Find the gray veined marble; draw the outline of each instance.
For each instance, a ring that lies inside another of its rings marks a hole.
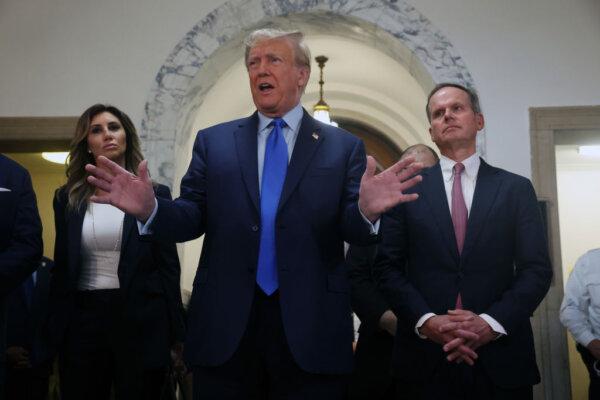
[[[301,28],[305,33],[323,33],[348,37],[364,42],[384,52],[405,66],[426,91],[436,82],[451,81],[473,86],[473,81],[462,59],[445,36],[424,16],[406,1],[348,0],[319,1],[315,0],[294,1],[288,0],[231,0],[207,15],[182,38],[160,68],[150,90],[145,107],[145,113],[141,126],[144,151],[149,161],[153,178],[172,187],[175,148],[186,141],[185,133],[191,125],[191,115],[202,103],[204,95],[219,77],[220,69],[210,65],[210,59],[216,54],[221,54],[219,60],[236,59],[242,51],[242,42],[245,35],[255,28],[266,26]],[[480,152],[484,153],[484,141],[481,134],[478,146]]]

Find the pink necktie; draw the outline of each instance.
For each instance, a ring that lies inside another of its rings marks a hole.
[[[452,194],[451,215],[459,254],[462,253],[465,237],[468,217],[468,213],[462,190],[461,179],[461,175],[464,170],[464,165],[461,163],[456,163],[453,168],[453,174],[454,176],[452,190]],[[462,302],[460,293],[459,292],[456,302],[456,309],[462,309]]]

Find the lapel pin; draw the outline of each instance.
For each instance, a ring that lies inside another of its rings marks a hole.
[[[318,140],[319,136],[315,131],[314,133],[313,131],[312,136],[314,140]]]

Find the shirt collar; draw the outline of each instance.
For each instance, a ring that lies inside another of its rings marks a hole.
[[[478,170],[480,166],[481,161],[476,151],[475,153],[470,156],[466,159],[461,162],[465,167],[464,173],[469,179],[473,179],[477,176]],[[440,164],[444,180],[449,181],[452,179],[453,173],[453,167],[457,162],[441,154],[440,159]]]
[[[297,105],[281,117],[290,129],[295,132],[297,131],[302,119],[303,115],[303,108],[299,102]],[[274,118],[267,117],[259,111],[258,114],[259,121],[258,126],[258,132],[261,132],[267,128]]]

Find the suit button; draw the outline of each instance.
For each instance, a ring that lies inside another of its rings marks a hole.
[[[257,225],[253,225],[251,228],[251,229],[253,232],[257,232],[259,230],[259,226]]]

